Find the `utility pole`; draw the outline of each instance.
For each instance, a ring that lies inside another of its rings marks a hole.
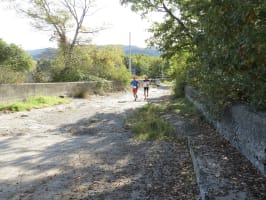
[[[164,77],[164,71],[165,61],[162,62],[161,73],[161,78],[163,81]]]
[[[131,67],[131,32],[129,32],[129,70],[130,76],[132,72]]]

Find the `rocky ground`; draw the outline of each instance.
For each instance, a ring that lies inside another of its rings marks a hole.
[[[177,135],[187,140],[189,137],[189,146],[185,143],[157,142],[141,142],[133,139],[134,134],[125,128],[124,121],[125,117],[131,114],[135,108],[145,105],[148,101],[144,101],[140,89],[139,98],[135,103],[130,93],[120,93],[104,96],[94,96],[89,99],[74,99],[71,103],[47,108],[16,113],[0,113],[0,199],[17,200],[72,200],[80,199],[123,200],[127,199],[136,200],[148,199],[155,200],[170,200],[174,199],[189,200],[202,198],[207,199],[265,199],[265,180],[250,164],[247,160],[242,157],[207,124],[196,119],[189,119],[172,112],[165,116],[176,129]],[[151,88],[149,102],[159,103],[167,100],[171,92],[165,88]],[[234,189],[238,189],[237,197],[234,193],[229,196],[225,193]],[[195,184],[197,178],[199,185]],[[202,195],[205,191],[207,195]],[[225,166],[229,166],[228,170]]]

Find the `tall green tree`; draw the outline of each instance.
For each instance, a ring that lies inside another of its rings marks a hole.
[[[103,47],[87,45],[89,46],[82,46],[76,47],[72,57],[71,63],[77,67],[73,68],[66,68],[59,57],[55,62],[56,67],[53,72],[53,78],[52,76],[53,81],[73,81],[104,80],[112,80],[120,82],[125,83],[129,80],[129,73],[127,69],[124,64],[123,59],[124,55],[122,49],[119,47],[105,46]]]
[[[136,75],[148,75],[150,66],[152,65],[151,62],[151,57],[147,55],[137,54],[131,56],[132,68],[133,69],[135,70]]]
[[[32,77],[34,81],[35,82],[39,82],[37,83],[44,82],[50,82],[52,77],[52,71],[54,63],[53,60],[51,60],[42,58],[38,60],[37,63],[35,70],[32,73]]]
[[[224,107],[235,102],[242,102],[247,103],[259,109],[266,109],[266,69],[265,65],[266,61],[266,37],[265,33],[266,15],[266,2],[263,0],[233,0],[216,1],[204,0],[174,0],[170,1],[162,0],[122,0],[121,4],[129,4],[134,11],[140,12],[144,16],[154,11],[166,13],[164,19],[161,23],[155,23],[151,29],[153,36],[150,41],[154,45],[158,45],[160,50],[164,52],[164,56],[168,58],[173,58],[178,51],[190,52],[190,57],[187,59],[189,68],[186,68],[190,83],[196,86],[212,101],[219,107]]]
[[[145,55],[146,54],[135,54],[131,55],[131,63],[132,71],[134,71],[135,75],[142,76],[147,76],[151,78],[161,77],[162,73],[163,73],[162,70],[167,70],[167,65],[165,65],[164,61],[161,57]],[[128,64],[128,60],[130,59],[126,55],[124,63],[125,62],[127,66]]]
[[[0,81],[1,83],[5,83],[24,82],[26,73],[30,71],[35,67],[35,63],[29,55],[22,49],[14,44],[8,44],[1,39],[0,40],[0,71],[1,76]]]
[[[90,57],[93,62],[92,63],[93,68],[92,69],[92,73],[97,76],[108,80],[115,80],[120,82],[125,83],[129,80],[130,76],[129,72],[124,64],[124,54],[120,46],[103,46],[105,47],[90,46],[88,52],[89,57]]]

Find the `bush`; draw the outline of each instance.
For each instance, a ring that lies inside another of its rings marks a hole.
[[[178,98],[183,97],[185,92],[184,90],[185,84],[186,86],[185,76],[182,74],[178,74],[180,75],[176,75],[175,83],[174,85],[174,89],[173,87],[175,97]]]
[[[199,16],[196,12],[192,14],[198,15],[200,24],[203,31],[195,34],[195,40],[197,47],[194,56],[197,60],[195,67],[191,68],[190,80],[203,94],[209,100],[214,103],[215,108],[220,111],[234,103],[242,103],[247,104],[258,110],[266,110],[266,54],[265,33],[266,29],[265,22],[266,5],[265,1],[250,1],[252,0],[242,1],[238,0],[232,1],[227,0],[222,2],[214,1],[208,2],[206,7],[199,8],[203,14]]]
[[[17,83],[21,83],[25,82],[26,76],[25,78],[25,73],[19,72],[17,72],[9,68],[4,67],[6,66],[1,66],[0,64],[0,83],[4,84]]]

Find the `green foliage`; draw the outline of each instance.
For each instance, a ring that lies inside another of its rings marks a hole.
[[[180,97],[184,96],[184,88],[186,84],[186,75],[188,66],[187,61],[189,57],[189,53],[187,52],[179,52],[181,53],[177,53],[169,59],[169,68],[166,72],[168,77],[169,77],[175,80],[174,89],[174,93],[176,97]]]
[[[37,65],[35,70],[32,73],[32,75],[34,82],[40,82],[38,83],[45,82],[49,82],[51,81],[53,65],[53,61],[51,60],[41,59],[37,61]]]
[[[139,75],[148,74],[149,69],[152,65],[152,60],[153,58],[149,56],[140,54],[136,54],[131,56],[131,61],[132,69],[135,69],[135,74],[139,76]]]
[[[0,63],[1,67],[5,67],[12,70],[16,72],[27,72],[31,70],[35,67],[35,63],[34,62],[31,58],[25,51],[14,44],[11,44],[9,45],[1,39],[0,40]]]
[[[87,51],[86,47],[75,47],[72,53],[71,59],[66,61],[69,62],[66,64],[65,56],[60,53],[57,56],[53,64],[53,67],[50,69],[52,73],[51,74],[51,81],[58,82],[66,82],[71,81],[69,82],[80,81],[86,81],[91,80],[90,77],[90,71],[92,62],[90,58],[87,55]]]
[[[60,82],[61,81],[65,82],[68,81],[96,81],[100,83],[105,80],[114,81],[126,86],[130,79],[130,75],[126,67],[124,66],[123,61],[124,55],[120,47],[109,46],[105,47],[87,46],[83,46],[79,47],[76,47],[73,52],[71,62],[68,63],[68,67],[64,67],[64,58],[59,56],[55,62],[55,67],[51,69],[52,81]]]
[[[247,103],[258,109],[266,109],[266,64],[266,57],[265,32],[265,20],[266,4],[261,1],[236,1],[213,2],[209,3],[207,7],[202,8],[205,16],[198,16],[205,33],[199,35],[200,40],[197,44],[198,48],[196,54],[199,58],[198,66],[200,69],[194,78],[199,88],[211,101],[216,103],[217,109],[222,108],[236,102],[240,102]]]
[[[177,74],[175,80],[173,90],[176,98],[179,98],[184,96],[185,95],[184,92],[185,82],[186,84],[185,79],[185,77],[181,75],[184,75],[182,74]]]
[[[88,52],[88,54],[93,62],[92,63],[93,69],[92,67],[91,73],[96,76],[103,78],[103,79],[112,80],[125,83],[125,84],[129,81],[130,77],[130,75],[126,67],[125,68],[123,57],[124,59],[124,54],[120,46],[106,46],[101,48],[96,46],[91,46]]]
[[[35,63],[27,53],[23,50],[14,44],[9,45],[1,39],[0,40],[0,73],[1,71],[0,79],[0,83],[17,83],[24,82],[24,81],[26,77],[26,73],[30,71],[35,67]]]
[[[0,65],[0,83],[2,84],[17,83],[21,83],[25,82],[25,74],[21,72],[17,72],[11,69],[5,65],[3,66]]]
[[[175,137],[175,130],[170,125],[170,124],[165,121],[161,116],[163,109],[162,107],[156,106],[152,104],[148,104],[143,107],[136,110],[133,115],[127,118],[127,123],[129,124],[133,124],[131,128],[136,134],[136,138],[140,140],[173,140]]]
[[[34,96],[28,98],[23,102],[18,102],[7,105],[0,105],[0,109],[1,111],[6,110],[15,112],[20,111],[29,110],[33,109],[46,107],[58,104],[64,103],[68,103],[70,100],[57,97],[41,96]]]
[[[165,61],[160,57],[153,57],[151,61],[151,65],[149,66],[149,70],[147,74],[148,77],[154,78],[161,77],[163,75],[164,71],[167,71],[168,67],[167,63],[165,63]]]
[[[161,57],[157,57],[141,54],[135,54],[131,56],[131,66],[137,76],[141,76],[145,75],[149,77],[155,78],[161,76],[162,72],[162,70],[165,66],[167,68],[162,58]],[[125,58],[125,63],[128,64],[129,57],[127,55]]]
[[[54,68],[53,71],[53,75],[52,80],[55,82],[71,82],[80,81],[84,81],[89,78],[84,72],[79,69],[72,67],[67,67],[69,68],[64,68],[62,69],[58,68]]]
[[[36,82],[61,81],[95,80],[96,78],[111,80],[115,81],[121,85],[124,85],[128,83],[130,77],[127,68],[129,57],[125,55],[123,50],[124,46],[107,45],[109,46],[76,46],[73,51],[72,58],[68,63],[68,67],[66,68],[64,63],[65,61],[63,56],[59,54],[55,61],[48,58],[56,55],[55,50],[49,49],[46,51],[42,51],[38,50],[37,53],[32,52],[35,58],[42,57],[37,62],[37,68],[33,73],[33,77]],[[141,76],[145,75],[151,77],[157,77],[161,75],[163,71],[167,70],[167,66],[162,58],[143,54],[134,54],[132,57],[132,68],[136,70],[136,74]],[[49,50],[52,55],[49,55]],[[40,52],[38,56],[36,55]]]
[[[163,140],[181,142],[185,142],[176,136],[174,128],[163,118],[163,115],[169,113],[177,113],[180,115],[187,117],[201,117],[200,112],[196,109],[194,105],[185,98],[179,98],[177,99],[173,99],[165,104],[158,106],[150,103],[136,110],[131,116],[127,117],[126,122],[130,129],[134,131],[136,139],[143,140]]]
[[[163,22],[154,24],[150,29],[153,34],[149,44],[157,46],[163,53],[165,58],[171,59],[180,54],[180,51],[187,52],[191,52],[186,62],[187,66],[184,70],[187,82],[197,87],[207,99],[214,103],[214,109],[220,110],[232,104],[241,102],[252,106],[257,109],[266,110],[266,38],[265,34],[266,30],[265,22],[266,14],[266,2],[262,0],[245,0],[247,1],[237,0],[212,1],[206,0],[178,0],[166,2],[159,0],[152,1],[146,0],[123,0],[122,3],[131,3],[132,9],[145,15],[153,11],[163,11],[165,14]],[[176,78],[180,81],[180,76]]]

